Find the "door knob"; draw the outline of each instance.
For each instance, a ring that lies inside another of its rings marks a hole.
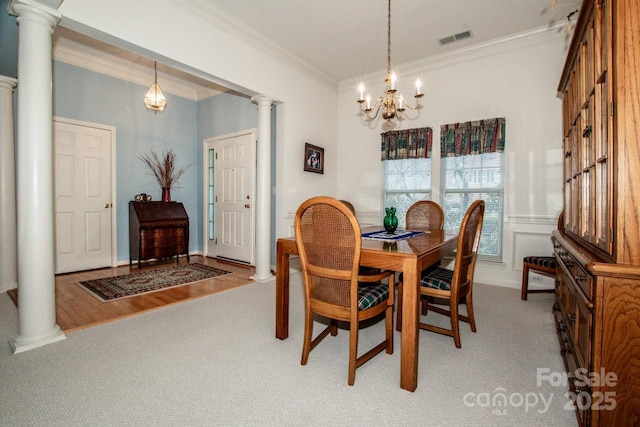
[[[105,203],[104,208],[108,208],[112,207],[112,204],[108,203]]]
[[[245,208],[249,208],[251,206],[249,204],[245,204],[244,206]]]

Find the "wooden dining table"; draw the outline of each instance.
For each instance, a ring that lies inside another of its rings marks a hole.
[[[400,387],[413,392],[417,388],[419,336],[419,280],[421,271],[454,251],[457,244],[457,232],[439,230],[421,230],[422,233],[409,238],[392,242],[384,240],[363,238],[362,243],[361,265],[403,273],[403,298],[401,345]],[[276,337],[283,340],[289,337],[289,256],[299,254],[294,236],[277,239],[276,280]],[[362,234],[382,229],[380,227],[362,227]]]

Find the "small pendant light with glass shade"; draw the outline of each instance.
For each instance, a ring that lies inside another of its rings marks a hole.
[[[146,94],[144,98],[144,102],[147,109],[152,110],[156,113],[159,111],[161,112],[165,109],[167,102],[165,97],[157,81],[157,64],[154,60],[154,73],[155,77],[154,82],[150,87]]]

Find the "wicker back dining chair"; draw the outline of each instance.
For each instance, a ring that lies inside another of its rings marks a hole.
[[[303,276],[305,300],[305,328],[301,364],[306,365],[310,352],[329,334],[335,336],[338,332],[337,321],[350,322],[348,385],[353,385],[355,380],[355,369],[385,349],[388,354],[393,354],[393,326],[394,282],[393,278],[387,283],[368,284],[367,286],[359,286],[358,277],[362,247],[361,229],[353,213],[344,203],[329,197],[314,197],[301,204],[296,213],[294,225],[297,244]],[[360,322],[377,316],[385,312],[385,340],[358,358],[358,337]],[[320,334],[313,338],[314,314],[330,319],[329,324]]]
[[[437,202],[426,200],[422,200],[414,203],[408,208],[405,218],[405,229],[444,229],[445,214],[442,208]],[[402,324],[401,308],[402,304],[402,296],[403,276],[399,274],[398,293],[398,309],[396,315],[396,330],[401,332]],[[426,315],[427,305],[427,301],[423,300],[421,313]],[[440,265],[440,260],[427,268],[427,270],[434,268]]]
[[[427,298],[427,309],[443,315],[449,316],[451,321],[451,330],[420,322],[420,328],[426,330],[450,336],[454,338],[456,348],[461,348],[459,326],[459,320],[469,323],[472,331],[476,333],[476,327],[473,309],[472,296],[474,271],[484,215],[485,202],[481,200],[475,200],[467,210],[463,218],[460,228],[453,270],[438,267],[423,272],[420,285],[420,294],[423,299]],[[436,306],[429,302],[429,298],[448,301],[449,309]],[[460,298],[464,298],[467,314],[466,316],[459,313]]]
[[[525,256],[523,259],[523,270],[521,294],[521,300],[527,300],[530,293],[551,293],[555,292],[555,287],[550,289],[529,289],[529,273],[532,271],[545,276],[555,278],[557,265],[555,256]],[[564,215],[562,211],[559,216],[557,226],[559,231],[563,231]]]
[[[426,229],[442,229],[444,226],[444,212],[441,206],[435,202],[427,200],[421,200],[412,204],[407,211],[405,219],[406,229],[417,229],[421,228]]]
[[[340,200],[341,202],[345,204],[354,215],[356,214],[356,211],[354,205],[350,202],[346,200]]]
[[[377,268],[364,266],[360,266],[359,271],[358,281],[362,284],[363,283],[376,283],[386,278],[389,280],[394,281],[395,279],[395,272],[390,270],[382,270]],[[345,204],[354,215],[356,214],[355,208],[353,204],[346,200],[339,200],[344,204]]]

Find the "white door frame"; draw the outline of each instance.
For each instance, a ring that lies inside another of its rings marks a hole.
[[[118,265],[117,250],[117,218],[116,169],[116,127],[90,122],[54,116],[52,121],[63,123],[106,130],[110,132],[111,136],[111,181],[110,185],[111,191],[111,225],[111,267],[115,267]]]
[[[204,256],[217,257],[218,253],[209,253],[208,244],[209,239],[208,228],[208,202],[208,151],[210,145],[215,145],[216,142],[227,139],[247,135],[254,135],[254,144],[257,133],[257,128],[253,128],[232,133],[204,139],[203,142],[203,167],[202,171],[203,195],[203,245],[203,252]],[[255,205],[256,194],[256,165],[254,161],[252,165],[251,175],[252,177],[251,188],[251,203]],[[253,234],[252,238],[253,246],[252,244],[251,264],[255,264],[255,215],[251,217],[252,224],[251,228]],[[254,147],[254,158],[256,154],[255,145]]]

